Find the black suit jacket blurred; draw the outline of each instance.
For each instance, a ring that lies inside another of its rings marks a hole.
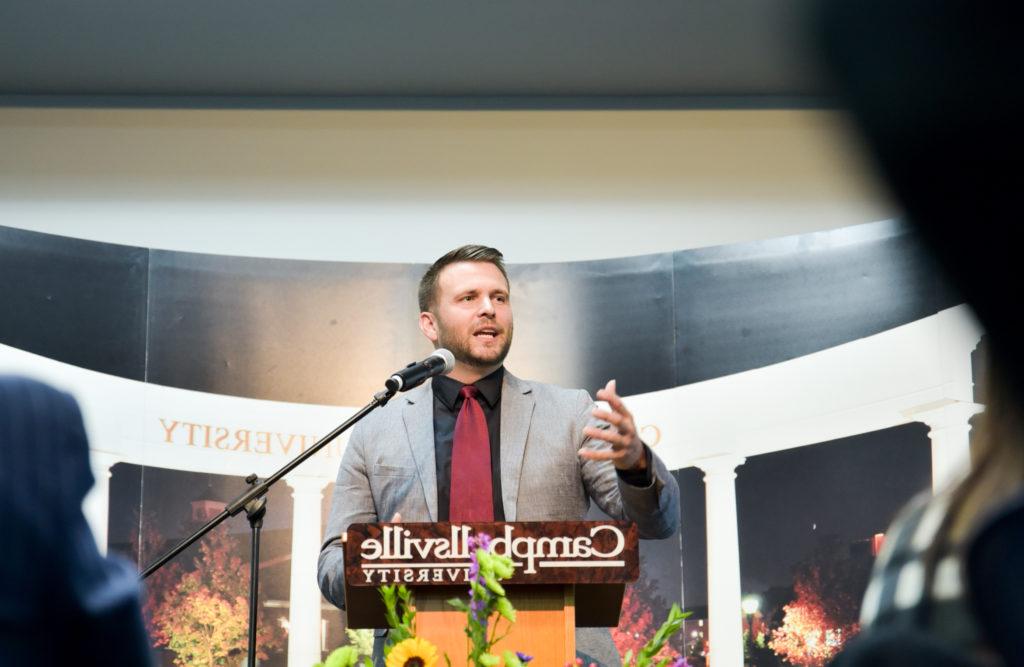
[[[101,556],[82,511],[82,501],[93,484],[88,447],[81,416],[74,399],[43,384],[23,378],[0,375],[0,593],[0,665],[149,665],[148,641],[140,612],[138,575],[128,563]]]

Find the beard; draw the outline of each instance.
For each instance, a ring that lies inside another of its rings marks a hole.
[[[510,349],[513,335],[513,328],[512,324],[503,330],[504,340],[500,346],[486,346],[478,345],[474,350],[474,337],[471,333],[459,334],[445,326],[438,317],[436,324],[438,335],[437,347],[448,349],[457,361],[465,365],[476,368],[487,368],[493,366],[500,366],[504,361]]]

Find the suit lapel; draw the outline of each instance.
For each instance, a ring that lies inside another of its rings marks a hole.
[[[433,396],[429,382],[411,391],[404,396],[403,417],[413,460],[416,466],[424,495],[430,521],[437,521],[437,487],[435,450],[433,428]]]
[[[500,440],[501,477],[503,504],[506,521],[515,521],[517,514],[517,504],[520,481],[526,444],[535,403],[531,388],[505,370],[501,401]]]

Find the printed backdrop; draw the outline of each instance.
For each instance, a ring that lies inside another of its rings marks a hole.
[[[25,372],[71,390],[82,403],[99,461],[103,516],[93,522],[101,541],[142,565],[207,520],[243,490],[249,472],[266,476],[364,404],[392,371],[430,352],[416,325],[415,287],[425,266],[294,261],[177,253],[82,241],[0,227],[0,370]],[[885,222],[768,241],[613,260],[510,266],[516,335],[507,366],[520,376],[593,391],[615,377],[642,425],[644,437],[675,471],[683,497],[680,532],[673,539],[642,544],[642,579],[628,593],[616,640],[623,649],[645,640],[673,601],[695,612],[674,648],[700,664],[708,640],[704,476],[693,464],[699,453],[716,454],[711,440],[733,441],[743,425],[719,414],[730,401],[779,414],[791,408],[773,388],[744,399],[731,389],[753,373],[770,387],[798,385],[802,360],[817,361],[898,336],[957,303],[903,225]],[[778,664],[767,639],[818,572],[839,573],[822,594],[842,601],[844,613],[855,619],[875,536],[883,531],[898,507],[930,481],[929,441],[923,425],[893,423],[872,431],[791,444],[780,452],[765,429],[763,453],[748,457],[736,484],[743,590],[762,596],[762,610],[752,621],[758,664]],[[245,609],[232,596],[243,596],[248,569],[248,525],[237,518],[148,581],[147,615],[162,664],[206,664],[174,646],[201,639],[190,618],[216,612],[236,635],[245,635]],[[325,522],[333,476],[346,441],[344,436],[300,469],[301,484],[279,485],[270,495],[261,562],[261,640],[267,665],[287,664],[290,605],[316,588],[313,575],[292,577],[297,542],[310,537],[294,489],[322,486],[320,522]],[[348,642],[342,612],[322,606],[322,650]],[[203,590],[227,589],[227,603],[199,608],[183,593],[183,582]]]

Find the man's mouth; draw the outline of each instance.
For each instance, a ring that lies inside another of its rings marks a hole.
[[[484,327],[475,331],[473,334],[474,337],[492,339],[496,338],[499,334],[499,330],[494,327]]]

